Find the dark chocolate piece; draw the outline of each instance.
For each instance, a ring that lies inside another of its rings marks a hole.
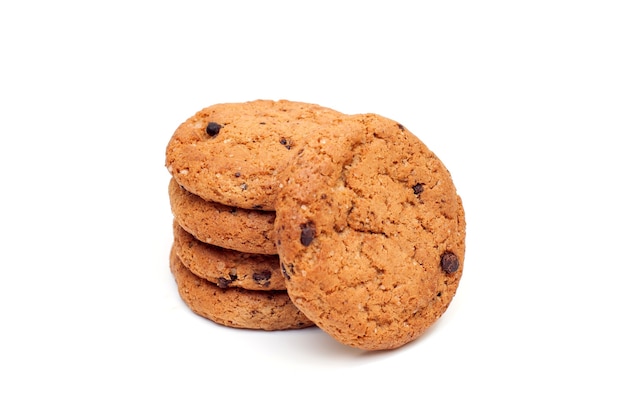
[[[283,138],[280,139],[280,144],[281,144],[287,148],[289,150],[292,148],[291,144],[287,139]]]
[[[420,183],[417,183],[412,187],[414,194],[418,196],[423,192],[424,188],[424,184]]]
[[[220,131],[222,127],[223,126],[219,124],[214,122],[209,122],[206,129],[207,134],[211,137],[213,137],[217,135]]]
[[[217,280],[217,286],[223,289],[227,288],[232,282],[232,280],[229,280],[223,277],[219,277]]]
[[[258,272],[254,272],[252,277],[255,282],[262,285],[267,286],[269,285],[271,277],[272,274],[270,270],[263,270],[265,271]]]
[[[459,267],[459,261],[457,256],[453,253],[449,251],[445,251],[441,257],[440,265],[443,271],[448,274],[453,273],[457,271]]]
[[[295,273],[294,272],[294,268],[293,264],[290,264],[289,267],[290,272],[287,272],[287,268],[286,268],[284,263],[281,262],[281,269],[282,273],[286,280],[290,280],[291,278],[291,274]]]
[[[305,246],[309,246],[312,242],[314,240],[316,231],[315,224],[312,222],[308,222],[300,226],[301,230],[301,234],[300,239],[301,244]]]

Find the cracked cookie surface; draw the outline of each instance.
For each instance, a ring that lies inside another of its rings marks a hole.
[[[233,207],[206,200],[187,191],[172,178],[169,184],[169,197],[172,213],[179,224],[188,232],[201,241],[213,245],[246,253],[267,254],[277,254],[275,243],[275,234],[273,225],[276,213],[269,211],[251,210]]]
[[[236,287],[251,290],[286,290],[284,279],[281,273],[278,255],[265,255],[244,253],[207,244],[196,239],[182,228],[175,220],[173,225],[174,243],[174,249],[178,257],[185,266],[196,275],[205,279],[217,285],[221,288]]]
[[[347,116],[339,112],[317,105],[283,100],[278,101],[259,100],[243,103],[227,103],[210,106],[196,113],[177,128],[166,148],[166,167],[179,184],[192,193],[205,199],[226,205],[249,209],[273,210],[278,186],[278,175],[292,157],[310,140],[314,140],[326,130],[343,121]]]
[[[444,313],[455,294],[462,273],[465,247],[465,218],[462,204],[448,171],[442,163],[418,138],[397,122],[374,114],[351,116],[359,126],[360,134],[347,134],[336,140],[318,141],[301,150],[283,174],[282,185],[276,204],[277,247],[288,293],[297,307],[318,326],[342,343],[366,350],[395,349],[417,338]]]
[[[183,264],[172,249],[170,253],[170,268],[176,281],[179,294],[184,303],[195,313],[214,322],[228,327],[252,329],[275,330],[297,329],[313,326],[312,322],[301,313],[293,304],[285,291],[257,291],[234,288],[222,289],[206,280],[195,275],[188,269]]]

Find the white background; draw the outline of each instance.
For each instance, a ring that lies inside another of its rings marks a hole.
[[[6,1],[0,7],[0,167],[1,171],[0,414],[313,414],[569,414],[626,415],[625,305],[626,279],[624,140],[626,136],[626,16],[618,1],[562,1],[374,2],[180,1],[172,2],[133,2]],[[468,214],[465,274],[449,311],[424,337],[394,352],[366,353],[343,346],[317,329],[274,333],[228,329],[193,315],[179,299],[168,265],[172,218],[167,197],[168,174],[164,166],[165,147],[175,127],[199,109],[216,103],[245,101],[259,98],[296,100],[320,104],[347,113],[374,112],[399,121],[419,137],[448,165]]]

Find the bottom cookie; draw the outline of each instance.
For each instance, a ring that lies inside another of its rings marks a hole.
[[[271,330],[297,329],[313,326],[312,322],[293,305],[286,291],[257,291],[241,289],[232,287],[223,289],[212,283],[195,275],[185,267],[172,249],[170,255],[170,268],[176,280],[180,297],[193,312],[216,323],[226,326],[235,328]]]

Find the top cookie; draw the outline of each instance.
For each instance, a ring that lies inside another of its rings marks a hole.
[[[416,137],[400,124],[380,116],[369,114],[352,117],[361,125],[361,135],[344,135],[341,140],[314,143],[301,150],[284,172],[283,185],[276,203],[276,219],[277,247],[288,292],[295,305],[322,329],[344,344],[367,350],[393,349],[414,340],[444,313],[455,293],[462,273],[465,247],[465,222],[463,208],[449,173],[440,160]]]
[[[211,201],[242,208],[264,210],[274,210],[275,200],[278,187],[278,175],[286,165],[290,158],[311,140],[316,140],[345,119],[346,115],[317,105],[283,100],[279,101],[259,100],[243,103],[229,103],[213,105],[200,111],[180,125],[174,133],[166,149],[166,166],[177,182],[190,192]]]

